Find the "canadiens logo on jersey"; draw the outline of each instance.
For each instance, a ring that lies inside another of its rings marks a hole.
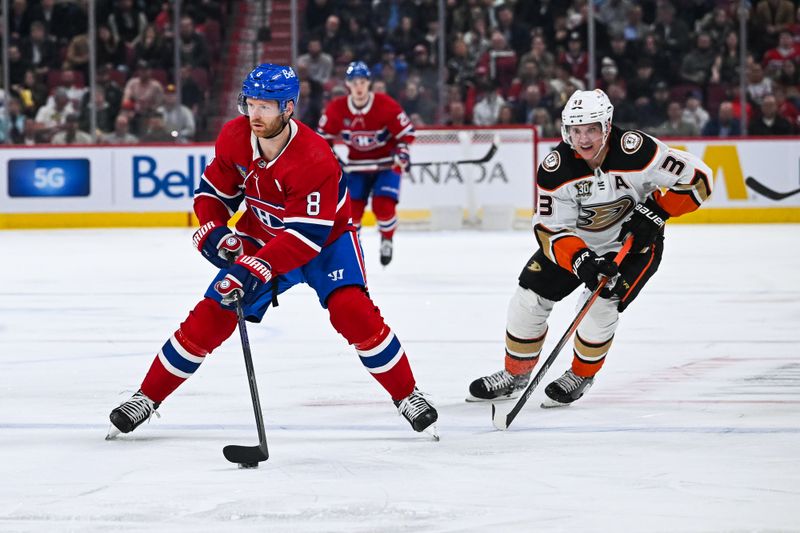
[[[592,181],[590,180],[583,180],[575,184],[577,191],[577,198],[587,198],[591,196],[592,192],[591,193]]]
[[[284,207],[279,205],[273,204],[248,195],[247,202],[251,210],[266,231],[274,236],[278,232],[285,228],[283,220],[284,214]]]

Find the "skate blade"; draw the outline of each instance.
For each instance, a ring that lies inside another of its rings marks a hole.
[[[563,403],[550,399],[548,399],[543,401],[540,405],[541,408],[546,409],[568,407],[572,405],[572,403]]]
[[[121,435],[121,431],[112,424],[111,423],[107,434],[105,438],[105,440],[115,440],[117,436]]]
[[[435,442],[439,442],[440,440],[438,428],[435,422],[422,431],[431,437]]]

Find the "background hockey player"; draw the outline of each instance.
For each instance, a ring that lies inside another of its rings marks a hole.
[[[572,365],[566,373],[547,386],[544,408],[568,405],[581,397],[591,386],[609,351],[619,322],[619,314],[627,308],[658,268],[662,256],[665,221],[697,209],[711,192],[713,176],[708,166],[692,154],[670,148],[660,141],[639,131],[624,131],[612,125],[613,107],[604,91],[575,91],[562,112],[562,142],[543,161],[537,173],[538,203],[534,220],[534,232],[540,247],[529,260],[519,277],[519,285],[509,304],[507,319],[505,369],[471,382],[469,401],[504,399],[518,396],[527,384],[541,352],[548,329],[547,320],[554,305],[582,284],[586,287],[579,302],[579,307],[598,285],[601,275],[611,279],[578,327],[575,337]],[[631,250],[618,268],[612,259],[629,233],[635,238]]]
[[[368,295],[361,247],[351,219],[346,185],[338,163],[326,142],[308,127],[291,118],[298,100],[299,82],[292,68],[264,63],[253,70],[244,81],[239,99],[240,116],[224,125],[216,143],[215,157],[205,170],[195,196],[194,209],[201,225],[192,238],[197,250],[220,270],[203,297],[157,354],[137,394],[110,413],[112,428],[110,436],[131,431],[151,417],[162,401],[196,371],[208,355],[233,333],[238,322],[234,304],[240,297],[247,320],[258,323],[277,296],[299,282],[313,287],[334,328],[355,348],[363,365],[390,395],[398,409],[416,431],[423,431],[437,420],[437,412],[415,386],[415,381],[404,349]],[[243,201],[246,210],[233,231],[227,223]]]
[[[332,144],[339,134],[348,148],[348,168],[362,166],[372,169],[362,171],[356,170],[346,173],[354,223],[360,228],[361,221],[368,199],[372,196],[372,210],[376,218],[381,237],[380,260],[382,265],[388,265],[393,257],[393,237],[397,224],[396,206],[399,199],[401,174],[408,170],[410,164],[409,145],[414,139],[415,132],[410,119],[394,99],[383,93],[373,93],[370,89],[371,72],[364,62],[358,61],[349,64],[346,73],[346,84],[350,92],[349,96],[338,97],[329,103],[320,119],[318,131]]]

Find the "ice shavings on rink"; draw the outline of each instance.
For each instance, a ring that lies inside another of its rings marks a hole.
[[[222,458],[223,445],[258,443],[237,334],[210,356],[204,367],[160,407],[162,416],[111,443],[104,441],[109,410],[137,388],[155,353],[202,294],[214,271],[190,246],[190,229],[21,231],[1,232],[0,298],[0,531],[410,531],[796,531],[800,522],[800,358],[800,259],[797,226],[668,226],[664,262],[646,290],[624,315],[606,364],[589,394],[567,410],[538,409],[547,377],[507,432],[493,430],[489,405],[463,402],[470,380],[501,368],[506,307],[518,274],[536,244],[530,232],[397,233],[394,262],[385,270],[378,265],[378,234],[368,227],[363,236],[371,293],[406,348],[418,381],[438,406],[441,443],[413,432],[360,364],[353,350],[335,333],[311,291],[301,286],[287,293],[263,323],[249,328],[271,456],[258,470],[240,470]],[[574,296],[553,311],[545,355],[568,325],[576,309]],[[567,346],[547,376],[559,377],[572,357]]]

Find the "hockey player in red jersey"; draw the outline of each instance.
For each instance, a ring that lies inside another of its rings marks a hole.
[[[529,260],[519,277],[519,284],[508,308],[506,329],[504,370],[472,381],[467,401],[498,400],[518,397],[525,388],[542,349],[548,329],[547,320],[554,306],[583,283],[586,287],[578,303],[579,308],[597,287],[601,275],[611,279],[576,330],[571,369],[546,387],[544,407],[567,406],[582,396],[592,384],[610,349],[621,313],[630,305],[659,266],[663,249],[663,227],[666,220],[696,210],[711,192],[713,181],[711,170],[702,160],[686,152],[671,148],[657,139],[638,131],[624,131],[612,125],[613,107],[604,91],[575,91],[562,112],[562,141],[543,161],[537,173],[538,203],[534,220],[534,232],[540,247]],[[618,267],[612,259],[629,233],[634,238],[631,250]]]
[[[236,302],[239,298],[247,321],[260,322],[270,305],[277,305],[277,296],[299,282],[313,287],[334,328],[354,347],[363,365],[389,394],[398,409],[416,431],[434,430],[437,412],[423,394],[419,392],[404,349],[368,295],[360,243],[352,222],[346,185],[338,163],[328,144],[310,128],[291,118],[298,101],[299,82],[292,67],[262,63],[245,78],[239,100],[240,116],[225,124],[216,142],[215,157],[205,170],[195,195],[194,210],[201,224],[192,241],[199,252],[220,270],[203,297],[157,354],[139,389],[130,399],[112,411],[110,437],[132,431],[151,416],[164,400],[197,370],[208,355],[233,333],[237,325]],[[242,202],[246,210],[232,229],[227,224]]]
[[[410,165],[409,146],[414,140],[415,132],[410,119],[394,99],[384,93],[373,93],[370,89],[371,72],[363,61],[351,62],[346,71],[346,83],[351,95],[337,98],[329,103],[319,121],[318,132],[332,144],[339,134],[348,147],[347,180],[354,223],[359,227],[368,199],[372,196],[372,210],[376,218],[381,237],[380,256],[381,264],[385,266],[391,262],[393,254],[393,235],[397,226],[396,206],[399,200],[401,173],[407,171]]]

